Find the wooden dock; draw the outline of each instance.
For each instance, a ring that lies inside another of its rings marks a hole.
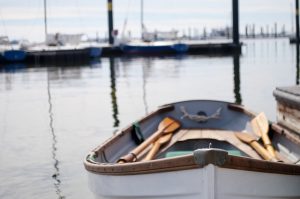
[[[300,86],[292,86],[290,87],[282,87],[276,88],[276,89],[273,93],[276,99],[277,103],[277,120],[278,124],[295,133],[295,136],[300,137]]]
[[[207,55],[214,54],[221,55],[227,55],[237,53],[235,52],[241,53],[241,50],[242,44],[241,44],[237,46],[232,43],[233,42],[225,41],[217,41],[219,40],[213,41],[204,40],[202,41],[192,41],[182,42],[188,45],[188,50],[185,54],[197,54],[202,55],[200,54]],[[102,47],[102,57],[119,56],[126,56],[119,47],[111,46],[107,45]],[[160,54],[163,55],[165,54]]]

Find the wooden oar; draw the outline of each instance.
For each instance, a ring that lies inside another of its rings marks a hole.
[[[271,156],[275,158],[276,156],[275,151],[273,147],[269,137],[268,135],[269,129],[269,124],[266,115],[262,112],[253,119],[252,119],[251,123],[252,129],[253,127],[254,132],[257,136],[261,137],[265,147],[267,150],[271,155]]]
[[[138,146],[126,155],[120,158],[117,162],[119,163],[123,163],[135,161],[137,160],[137,155],[140,153],[147,147],[152,143],[156,141],[161,135],[168,133],[172,133],[180,127],[180,123],[176,121],[173,119],[167,117],[161,121],[158,127],[158,130],[154,133]]]
[[[171,140],[173,134],[172,133],[168,133],[168,134],[163,135],[156,141],[154,143],[150,151],[149,151],[147,155],[143,160],[144,161],[152,160],[153,158],[157,153],[162,145],[165,144]]]
[[[256,150],[258,154],[262,156],[265,160],[273,161],[276,162],[277,160],[269,154],[269,152],[262,146],[256,141],[255,137],[249,134],[245,133],[240,133],[236,132],[235,134],[237,138],[238,138],[242,141],[248,144]]]

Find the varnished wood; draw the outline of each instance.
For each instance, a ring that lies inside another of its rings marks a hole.
[[[272,157],[274,158],[276,157],[274,148],[273,148],[272,144],[268,135],[269,129],[269,124],[266,116],[263,112],[259,114],[253,119],[252,118],[251,125],[253,129],[254,133],[260,137],[261,137],[265,147]]]
[[[161,172],[177,171],[191,169],[196,169],[200,167],[200,166],[196,164],[193,155],[187,155],[173,158],[166,158],[162,159],[143,162],[136,162],[125,164],[95,164],[88,162],[90,161],[85,160],[84,164],[86,169],[92,172],[97,173],[104,175],[128,175],[147,174]],[[294,175],[300,175],[300,166],[296,165],[274,162],[243,157],[233,156],[228,155],[228,157],[225,163],[222,167],[225,168],[243,170],[250,171],[254,171],[266,173],[272,173]]]
[[[152,160],[159,150],[161,146],[161,145],[165,144],[171,140],[173,134],[171,133],[167,133],[169,134],[166,134],[162,136],[156,141],[154,142],[153,146],[145,158],[144,161],[147,161]]]
[[[257,152],[256,151],[243,142],[242,142],[234,135],[234,131],[221,130],[203,129],[181,129],[174,135],[169,143],[161,149],[161,153],[165,151],[177,142],[182,141],[194,139],[212,139],[220,141],[225,141],[234,146],[246,154],[253,158],[260,159],[262,158],[257,154]]]
[[[245,133],[240,133],[236,132],[235,135],[242,141],[248,144],[252,147],[266,160],[273,161],[278,161],[272,157],[267,150],[260,145],[256,140],[255,137],[249,134]]]
[[[161,121],[158,127],[158,130],[149,137],[142,143],[126,155],[122,157],[118,160],[119,163],[123,163],[135,161],[137,160],[137,156],[147,147],[153,142],[155,142],[162,134],[171,133],[178,129],[180,126],[180,124],[176,121],[172,119],[167,117]]]

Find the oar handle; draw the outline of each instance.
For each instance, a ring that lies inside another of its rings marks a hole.
[[[265,147],[272,157],[276,157],[274,148],[273,147],[271,142],[267,133],[262,134],[262,137],[261,137]]]
[[[180,128],[180,123],[168,117],[167,117],[161,121],[158,126],[158,130],[147,138],[147,139],[134,149],[131,151],[126,155],[120,158],[117,162],[120,163],[124,163],[128,162],[137,161],[137,156],[146,148],[152,143],[156,141],[162,134],[167,133],[171,133],[175,131],[179,128]]]
[[[269,153],[270,153],[272,157],[276,157],[276,154],[274,149],[272,145],[265,145],[265,147]]]
[[[142,143],[129,153],[127,155],[123,156],[116,162],[121,163],[136,161],[138,155],[147,147],[152,143],[158,139],[161,135],[162,134],[164,129],[160,129],[162,130],[158,130],[148,138]]]
[[[143,161],[145,161],[152,160],[155,155],[156,155],[159,150],[160,146],[160,143],[158,139],[156,142],[154,142],[153,146],[150,151],[149,151],[147,155],[144,159]]]
[[[277,160],[273,158],[265,148],[260,145],[257,141],[253,140],[250,144],[259,154],[260,155],[266,160],[272,161],[276,161]]]

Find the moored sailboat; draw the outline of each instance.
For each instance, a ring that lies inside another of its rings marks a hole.
[[[172,54],[185,53],[188,51],[189,47],[188,45],[180,41],[177,41],[177,33],[179,32],[174,30],[170,31],[157,31],[151,32],[147,31],[146,27],[144,24],[144,15],[143,0],[141,0],[141,41],[132,41],[122,38],[123,42],[121,42],[120,47],[121,50],[126,54],[138,54],[149,55],[158,54],[158,55],[162,53],[165,54]]]

